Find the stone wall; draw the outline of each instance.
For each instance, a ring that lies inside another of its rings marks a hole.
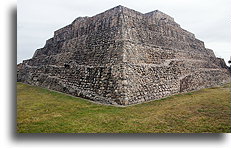
[[[106,104],[123,105],[129,105],[162,98],[174,94],[182,92],[186,92],[219,85],[229,82],[229,71],[223,59],[216,58],[212,50],[205,48],[203,42],[195,38],[195,35],[183,29],[175,22],[173,18],[157,10],[144,14],[122,6],[118,6],[99,14],[91,17],[79,17],[70,24],[54,32],[54,37],[47,40],[44,47],[37,50],[32,58],[18,65],[17,77],[17,81],[48,88],[54,90],[81,97],[94,101]]]
[[[122,65],[117,65],[109,67],[103,66],[87,66],[77,65],[68,67],[66,66],[57,66],[47,65],[45,66],[32,66],[34,67],[29,66],[21,67],[22,69],[18,71],[18,81],[26,83],[33,85],[45,87],[54,90],[73,95],[78,96],[103,103],[112,104],[123,104],[119,101],[123,101],[123,92],[120,82],[122,79],[122,72],[123,68]]]

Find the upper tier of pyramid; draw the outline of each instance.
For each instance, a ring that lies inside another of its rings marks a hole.
[[[205,48],[203,42],[195,38],[195,35],[181,28],[179,24],[176,23],[172,17],[158,10],[143,14],[137,11],[122,6],[118,6],[91,17],[78,17],[70,24],[54,32],[54,37],[48,40],[43,48],[37,50],[32,59],[29,60],[30,65],[34,66],[43,64],[47,65],[62,65],[71,61],[81,65],[109,65],[123,62],[140,63],[147,63],[147,61],[155,61],[157,60],[149,57],[151,51],[146,52],[144,56],[141,50],[134,54],[134,49],[132,54],[128,52],[132,52],[126,49],[131,48],[127,45],[136,45],[148,46],[154,50],[154,48],[165,49],[178,50],[183,53],[175,56],[176,58],[184,56],[186,58],[215,57],[213,51]],[[134,60],[131,60],[138,56],[141,57]]]

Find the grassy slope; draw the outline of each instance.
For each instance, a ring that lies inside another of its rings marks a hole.
[[[17,132],[22,133],[149,133],[193,133],[210,132],[217,133],[230,132],[230,99],[229,86],[227,85],[220,87],[200,90],[200,91],[172,96],[164,99],[127,107],[118,107],[95,104],[88,101],[63,94],[45,89],[20,83],[17,83]]]

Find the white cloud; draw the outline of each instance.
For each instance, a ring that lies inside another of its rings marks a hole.
[[[195,34],[197,38],[205,42],[205,46],[214,50],[216,55],[222,58],[227,62],[231,53],[229,48],[231,47],[230,42],[231,34],[230,30],[231,24],[231,12],[229,0],[163,0],[92,0],[38,0],[40,1],[32,0],[18,0],[18,48],[17,63],[22,62],[23,59],[31,58],[35,50],[44,46],[46,40],[52,37],[54,31],[71,23],[76,18],[80,16],[92,16],[118,5],[122,5],[132,9],[134,9],[143,13],[149,12],[157,9],[175,18],[175,21],[181,25],[181,27]]]

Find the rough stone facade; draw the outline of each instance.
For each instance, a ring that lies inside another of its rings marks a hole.
[[[183,29],[175,22],[173,18],[157,10],[144,14],[122,6],[118,6],[92,17],[80,17],[76,19],[69,25],[54,32],[54,37],[46,41],[45,46],[35,52],[33,58],[24,61],[18,65],[17,76],[17,81],[30,84],[45,87],[54,90],[81,97],[106,104],[122,105],[124,106],[162,98],[174,94],[182,92],[186,92],[214,86],[229,82],[229,71],[223,59],[216,58],[212,50],[206,49],[203,42],[195,38],[195,35]]]

